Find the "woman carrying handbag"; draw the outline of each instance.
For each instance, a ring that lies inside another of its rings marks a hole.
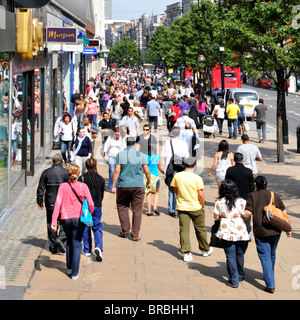
[[[69,182],[62,183],[59,188],[52,217],[51,228],[56,233],[58,216],[60,215],[62,227],[63,226],[67,238],[66,253],[67,271],[68,275],[72,276],[72,280],[77,280],[79,268],[81,251],[81,245],[83,233],[86,225],[80,221],[82,205],[78,200],[76,193],[83,202],[85,197],[88,202],[90,212],[94,212],[94,203],[90,192],[87,185],[83,183],[77,182],[77,180],[80,174],[80,168],[76,165],[70,165],[68,168],[68,174],[70,178]],[[75,192],[71,192],[73,188]]]

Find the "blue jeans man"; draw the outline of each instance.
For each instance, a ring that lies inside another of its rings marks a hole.
[[[176,208],[176,204],[177,196],[175,193],[174,188],[171,186],[169,186],[169,191],[168,206],[168,210],[169,214],[175,217],[179,216],[178,215],[178,212]]]
[[[229,138],[233,137],[235,139],[237,138],[238,124],[238,119],[228,119],[228,124]],[[232,130],[232,124],[233,126],[233,133]]]

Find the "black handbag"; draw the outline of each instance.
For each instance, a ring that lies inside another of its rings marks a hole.
[[[167,186],[171,186],[170,185],[175,174],[175,173],[184,171],[185,169],[184,159],[179,160],[178,158],[176,161],[175,156],[172,141],[170,141],[171,148],[172,152],[172,156],[169,163],[166,171],[166,175],[165,182]]]
[[[209,246],[219,248],[224,248],[225,246],[224,240],[221,239],[216,236],[217,231],[218,232],[220,225],[220,220],[215,220],[213,226],[211,228],[211,237]]]
[[[58,136],[53,139],[52,150],[61,150],[61,139],[59,134]]]

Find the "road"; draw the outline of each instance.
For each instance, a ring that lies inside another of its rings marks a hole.
[[[244,88],[250,88],[255,89],[258,93],[259,97],[264,99],[266,105],[270,107],[269,111],[267,112],[268,130],[269,132],[276,131],[276,117],[277,97],[277,93],[275,90],[265,89],[246,85],[242,84]],[[290,94],[286,98],[287,117],[289,129],[289,134],[294,137],[296,136],[296,129],[300,122],[300,95]]]

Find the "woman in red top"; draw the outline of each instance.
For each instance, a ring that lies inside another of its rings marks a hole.
[[[96,126],[97,125],[96,121],[98,116],[99,119],[98,112],[97,104],[94,102],[92,97],[89,97],[89,103],[86,104],[86,113],[89,119],[90,119],[90,123]]]
[[[80,174],[80,168],[76,165],[70,165],[68,168],[68,174],[70,178],[70,182],[62,183],[59,188],[52,217],[51,228],[56,233],[57,225],[57,220],[60,213],[61,222],[67,238],[66,253],[66,258],[68,271],[68,275],[72,275],[72,280],[77,280],[79,268],[81,251],[81,246],[82,238],[85,226],[80,220],[82,206],[74,192],[78,195],[82,202],[87,198],[90,213],[94,211],[94,204],[88,186],[84,183],[76,182]]]
[[[173,100],[173,105],[169,110],[169,117],[170,123],[169,132],[171,132],[173,127],[177,120],[180,116],[180,113],[181,109],[179,105],[177,100]]]

